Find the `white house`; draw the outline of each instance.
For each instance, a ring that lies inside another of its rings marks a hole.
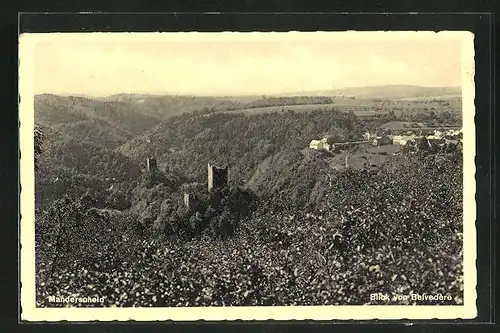
[[[463,134],[463,133],[461,129],[459,130],[452,130],[447,133],[447,136],[453,138],[458,138],[464,135]]]
[[[425,137],[429,140],[440,141],[443,139],[439,136],[433,135],[430,135],[428,136]]]
[[[444,135],[447,136],[452,136],[454,135],[456,131],[454,130],[447,130]]]
[[[400,140],[401,141],[403,137],[399,135],[394,135],[392,139],[393,140],[393,144],[400,144]]]
[[[310,143],[309,148],[317,150],[325,150],[329,151],[331,147],[330,146],[327,142],[327,140],[328,139],[324,138],[320,140],[312,140]]]
[[[398,145],[405,145],[410,141],[415,139],[415,136],[394,136],[393,139],[393,144]]]

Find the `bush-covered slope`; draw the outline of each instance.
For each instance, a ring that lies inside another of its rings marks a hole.
[[[438,300],[391,300],[388,304],[463,304],[462,255],[462,181],[460,156],[444,156],[402,156],[375,172],[348,170],[335,174],[335,186],[327,188],[316,212],[308,212],[298,208],[290,197],[275,197],[263,202],[247,220],[243,220],[233,236],[222,240],[208,236],[194,238],[186,242],[178,242],[146,236],[138,230],[133,217],[128,215],[104,215],[91,208],[84,208],[85,201],[75,201],[53,206],[46,217],[40,217],[38,238],[37,303],[47,305],[47,296],[105,296],[105,306],[185,306],[371,304],[387,304],[387,302],[370,300],[370,295],[377,292],[407,295],[416,294],[439,295]],[[57,230],[63,230],[64,236],[58,246],[68,246],[63,259],[50,251],[57,240]],[[59,220],[54,216],[63,216],[64,229],[52,229],[46,225]],[[91,242],[77,241],[73,239],[87,239]],[[77,222],[84,220],[88,227]]]

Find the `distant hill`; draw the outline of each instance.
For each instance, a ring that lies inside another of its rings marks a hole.
[[[136,94],[118,94],[107,97],[97,98],[98,101],[105,102],[113,102],[126,103],[142,113],[160,119],[166,119],[172,116],[188,112],[199,111],[206,109],[219,109],[221,110],[239,107],[240,103],[235,100],[231,101],[223,98],[196,96],[172,95],[158,95]]]
[[[265,99],[285,97],[331,97],[339,99],[345,98],[368,99],[395,100],[404,100],[442,98],[442,99],[461,98],[461,87],[432,87],[409,85],[381,85],[379,86],[371,86],[353,87],[325,90],[302,91],[278,94],[244,95],[210,96],[192,95],[194,96],[182,95],[167,95],[163,96],[159,95],[137,94],[119,94],[101,98],[101,100],[120,101],[137,101],[142,99],[147,100],[176,99],[183,100],[196,99],[200,101],[211,102],[215,102],[218,106],[221,101],[227,105],[233,107],[241,103],[242,108],[250,108],[250,104],[257,102],[260,103]]]
[[[136,135],[155,125],[158,121],[158,118],[151,116],[148,112],[129,103],[101,101],[95,99],[80,97],[44,94],[35,96],[34,110],[36,123],[47,126],[52,126],[60,124],[74,123],[78,121],[83,121],[98,120],[101,125],[108,124],[107,126],[118,128]]]
[[[135,136],[132,132],[111,125],[106,121],[99,119],[90,119],[88,120],[80,120],[75,122],[71,122],[54,125],[51,127],[69,138],[79,141],[84,141],[96,143],[104,147],[111,149],[116,148]]]
[[[110,124],[137,134],[151,127],[160,121],[182,113],[214,108],[222,110],[240,108],[240,103],[236,101],[229,101],[212,97],[179,96],[167,95],[163,96],[139,94],[120,94],[107,97],[89,97],[63,96],[48,94],[35,95],[35,122],[45,125],[50,125],[93,119],[104,120]]]
[[[34,107],[35,123],[52,128],[62,135],[78,141],[87,141],[108,148],[113,149],[152,128],[169,117],[192,111],[209,111],[213,108],[219,109],[238,108],[239,102],[231,102],[210,97],[172,96],[139,95],[129,94],[123,94],[102,98],[75,96],[63,96],[48,94],[35,95]]]
[[[407,85],[388,85],[386,86],[375,86],[357,87],[320,91],[296,92],[288,94],[283,94],[279,96],[299,95],[306,96],[325,96],[354,97],[358,99],[376,99],[397,100],[411,98],[415,98],[447,96],[461,96],[461,87],[426,87]]]

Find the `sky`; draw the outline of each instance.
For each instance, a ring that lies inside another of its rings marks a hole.
[[[461,86],[461,41],[455,38],[444,38],[438,34],[432,33],[424,38],[414,38],[406,34],[375,38],[371,35],[359,35],[353,38],[337,33],[319,38],[310,34],[299,34],[292,38],[283,34],[254,34],[251,39],[239,34],[226,39],[222,34],[198,34],[196,38],[177,36],[173,38],[146,38],[133,34],[119,38],[94,38],[89,34],[82,38],[47,38],[36,43],[34,49],[34,93],[75,94],[102,96],[124,93],[203,95],[229,95],[274,94],[336,89],[349,87],[385,85],[452,86]]]

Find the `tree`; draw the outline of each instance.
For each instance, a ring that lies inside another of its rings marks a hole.
[[[38,161],[39,163],[39,158],[42,152],[42,145],[45,138],[45,136],[41,129],[41,127],[37,125],[35,125],[34,130],[34,158],[35,170],[37,171],[39,170],[39,166]]]

